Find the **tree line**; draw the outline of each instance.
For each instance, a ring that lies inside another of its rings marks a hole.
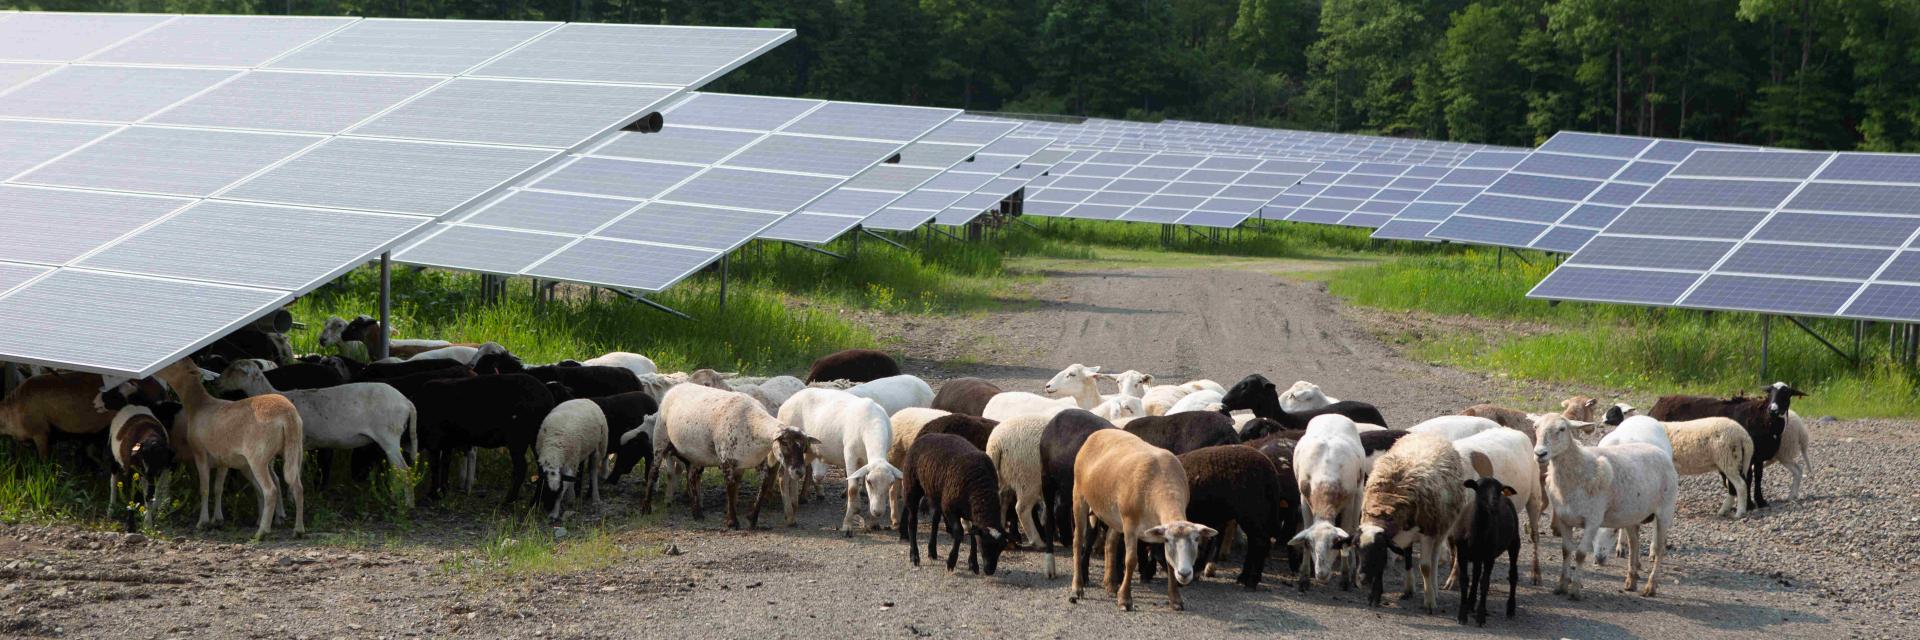
[[[715,90],[847,100],[1140,119],[1170,118],[1530,146],[1563,129],[1824,149],[1920,151],[1920,0],[42,0],[15,8],[72,11],[144,11],[658,23],[795,28],[799,37],[713,86]]]

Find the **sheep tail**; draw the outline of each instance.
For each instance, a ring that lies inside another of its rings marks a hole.
[[[408,442],[407,455],[411,464],[416,464],[419,457],[418,432],[418,409],[409,402],[409,411],[406,428]]]

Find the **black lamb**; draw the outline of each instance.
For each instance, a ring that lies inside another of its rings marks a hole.
[[[930,504],[930,536],[927,549],[927,558],[937,560],[938,533],[943,523],[954,540],[947,562],[949,572],[956,567],[960,542],[964,537],[969,543],[969,570],[991,576],[996,572],[998,558],[1008,543],[1002,520],[997,476],[991,458],[958,435],[922,433],[915,439],[907,454],[903,480],[907,488],[907,505],[918,504],[924,497]],[[911,563],[918,567],[920,558],[917,536],[918,513],[916,509],[905,509],[899,528],[900,539],[909,542]],[[963,532],[962,520],[968,524]]]
[[[1229,389],[1222,400],[1223,412],[1249,410],[1259,417],[1273,419],[1289,429],[1304,429],[1312,418],[1320,415],[1333,414],[1343,415],[1358,423],[1388,426],[1384,418],[1377,408],[1370,404],[1356,401],[1341,401],[1316,410],[1289,413],[1280,405],[1278,388],[1262,375],[1254,374],[1244,378]]]
[[[1233,429],[1233,419],[1222,413],[1207,411],[1190,411],[1170,415],[1141,417],[1128,422],[1123,428],[1148,443],[1179,455],[1206,447],[1227,444],[1238,444],[1241,440],[1239,434]]]
[[[1249,447],[1232,444],[1202,448],[1178,455],[1188,477],[1190,488],[1187,515],[1193,522],[1224,531],[1229,522],[1237,523],[1248,539],[1242,570],[1237,581],[1249,591],[1257,588],[1273,543],[1282,529],[1282,513],[1290,511],[1297,512],[1297,497],[1289,501],[1280,485],[1277,471],[1264,453]],[[1225,536],[1216,536],[1202,544],[1199,557],[1211,562]]]

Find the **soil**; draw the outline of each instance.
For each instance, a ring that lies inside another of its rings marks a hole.
[[[1773,505],[1738,522],[1714,516],[1720,487],[1702,477],[1686,479],[1657,598],[1620,592],[1622,562],[1586,571],[1586,599],[1574,602],[1548,592],[1559,569],[1559,540],[1543,535],[1545,587],[1521,583],[1518,618],[1504,619],[1497,610],[1484,629],[1462,628],[1451,617],[1456,595],[1441,594],[1439,614],[1395,597],[1401,576],[1390,572],[1387,606],[1368,609],[1361,593],[1320,586],[1301,594],[1277,561],[1257,592],[1234,585],[1237,560],[1185,589],[1186,612],[1167,607],[1164,577],[1135,588],[1136,612],[1124,613],[1097,586],[1079,604],[1068,604],[1066,579],[1044,579],[1036,551],[1009,552],[995,577],[946,572],[943,558],[914,568],[893,531],[837,532],[843,506],[837,498],[802,505],[798,529],[781,528],[777,512],[749,532],[721,529],[718,482],[707,483],[707,518],[693,521],[682,504],[669,504],[656,524],[609,533],[616,557],[555,573],[506,575],[473,558],[486,537],[471,499],[422,509],[392,544],[367,549],[288,539],[282,530],[259,545],[215,541],[244,535],[236,524],[214,535],[155,539],[60,526],[0,526],[0,636],[285,638],[942,637],[996,636],[1077,638],[1310,636],[1315,637],[1439,637],[1460,634],[1571,638],[1908,637],[1920,616],[1920,424],[1837,420],[1814,424],[1813,469],[1800,500],[1788,499],[1784,469],[1768,473]],[[1204,377],[1228,383],[1259,372],[1281,384],[1311,379],[1336,397],[1371,401],[1398,427],[1490,399],[1546,408],[1574,390],[1542,387],[1408,361],[1365,328],[1420,318],[1355,318],[1318,286],[1252,270],[1055,271],[1018,310],[957,317],[862,316],[909,355],[905,368],[930,380],[979,375],[1010,389],[1033,390],[1070,362],[1147,371],[1166,383]],[[639,491],[630,479],[569,524],[630,521]],[[1494,603],[1504,598],[1505,584],[1495,578]]]

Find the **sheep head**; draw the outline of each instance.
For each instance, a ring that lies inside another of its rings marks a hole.
[[[877,523],[891,519],[889,494],[890,488],[903,477],[903,473],[897,468],[885,461],[873,461],[848,475],[847,480],[850,487],[858,483],[863,484],[867,494],[869,518],[871,522]]]
[[[1298,547],[1306,547],[1310,549],[1313,565],[1313,576],[1321,580],[1326,580],[1331,577],[1336,554],[1348,544],[1350,536],[1346,531],[1324,519],[1316,519],[1314,523],[1294,536],[1288,544]]]
[[[1252,374],[1238,382],[1223,395],[1222,403],[1227,411],[1242,410],[1257,410],[1261,407],[1271,404],[1277,405],[1279,393],[1276,385],[1262,375]]]
[[[778,469],[768,468],[767,473],[781,473],[780,481],[788,526],[798,526],[794,515],[804,474],[807,467],[806,456],[809,448],[820,443],[818,439],[810,436],[790,426],[782,425],[774,441],[772,460]]]
[[[1575,423],[1560,415],[1548,414],[1537,418],[1535,422],[1536,436],[1535,441],[1537,445],[1534,452],[1539,463],[1546,463],[1555,457],[1578,446],[1574,439]]]
[[[1369,584],[1368,600],[1369,606],[1379,606],[1382,600],[1385,568],[1391,551],[1397,548],[1405,549],[1406,545],[1397,541],[1404,533],[1396,523],[1389,521],[1370,521],[1359,526],[1359,541],[1357,546],[1362,580]],[[1406,534],[1409,544],[1412,536]]]
[[[973,525],[968,534],[974,537],[976,547],[980,550],[981,562],[981,571],[986,575],[991,576],[996,573],[998,559],[1008,545],[1006,532],[996,528]]]
[[[558,522],[561,512],[558,506],[559,498],[564,494],[567,488],[578,483],[577,471],[570,467],[561,467],[541,465],[538,497],[542,510],[550,514],[550,520]]]
[[[1070,365],[1051,378],[1043,387],[1043,394],[1050,397],[1077,396],[1090,387],[1097,394],[1097,378],[1100,374],[1101,367],[1096,366],[1090,367],[1076,363]]]
[[[1776,382],[1766,389],[1769,414],[1775,418],[1781,418],[1788,412],[1792,398],[1808,395],[1782,382]]]
[[[1195,576],[1194,567],[1199,557],[1199,549],[1203,543],[1217,535],[1217,531],[1209,527],[1184,520],[1178,520],[1148,529],[1142,533],[1140,539],[1149,544],[1164,544],[1166,561],[1170,569],[1170,578],[1182,585],[1190,584]]]
[[[1602,421],[1605,425],[1618,427],[1622,423],[1628,418],[1639,415],[1637,408],[1625,403],[1616,403],[1609,407],[1603,416]]]
[[[323,325],[318,338],[320,347],[329,347],[340,343],[343,339],[343,335],[347,326],[347,320],[337,316],[328,318]]]

